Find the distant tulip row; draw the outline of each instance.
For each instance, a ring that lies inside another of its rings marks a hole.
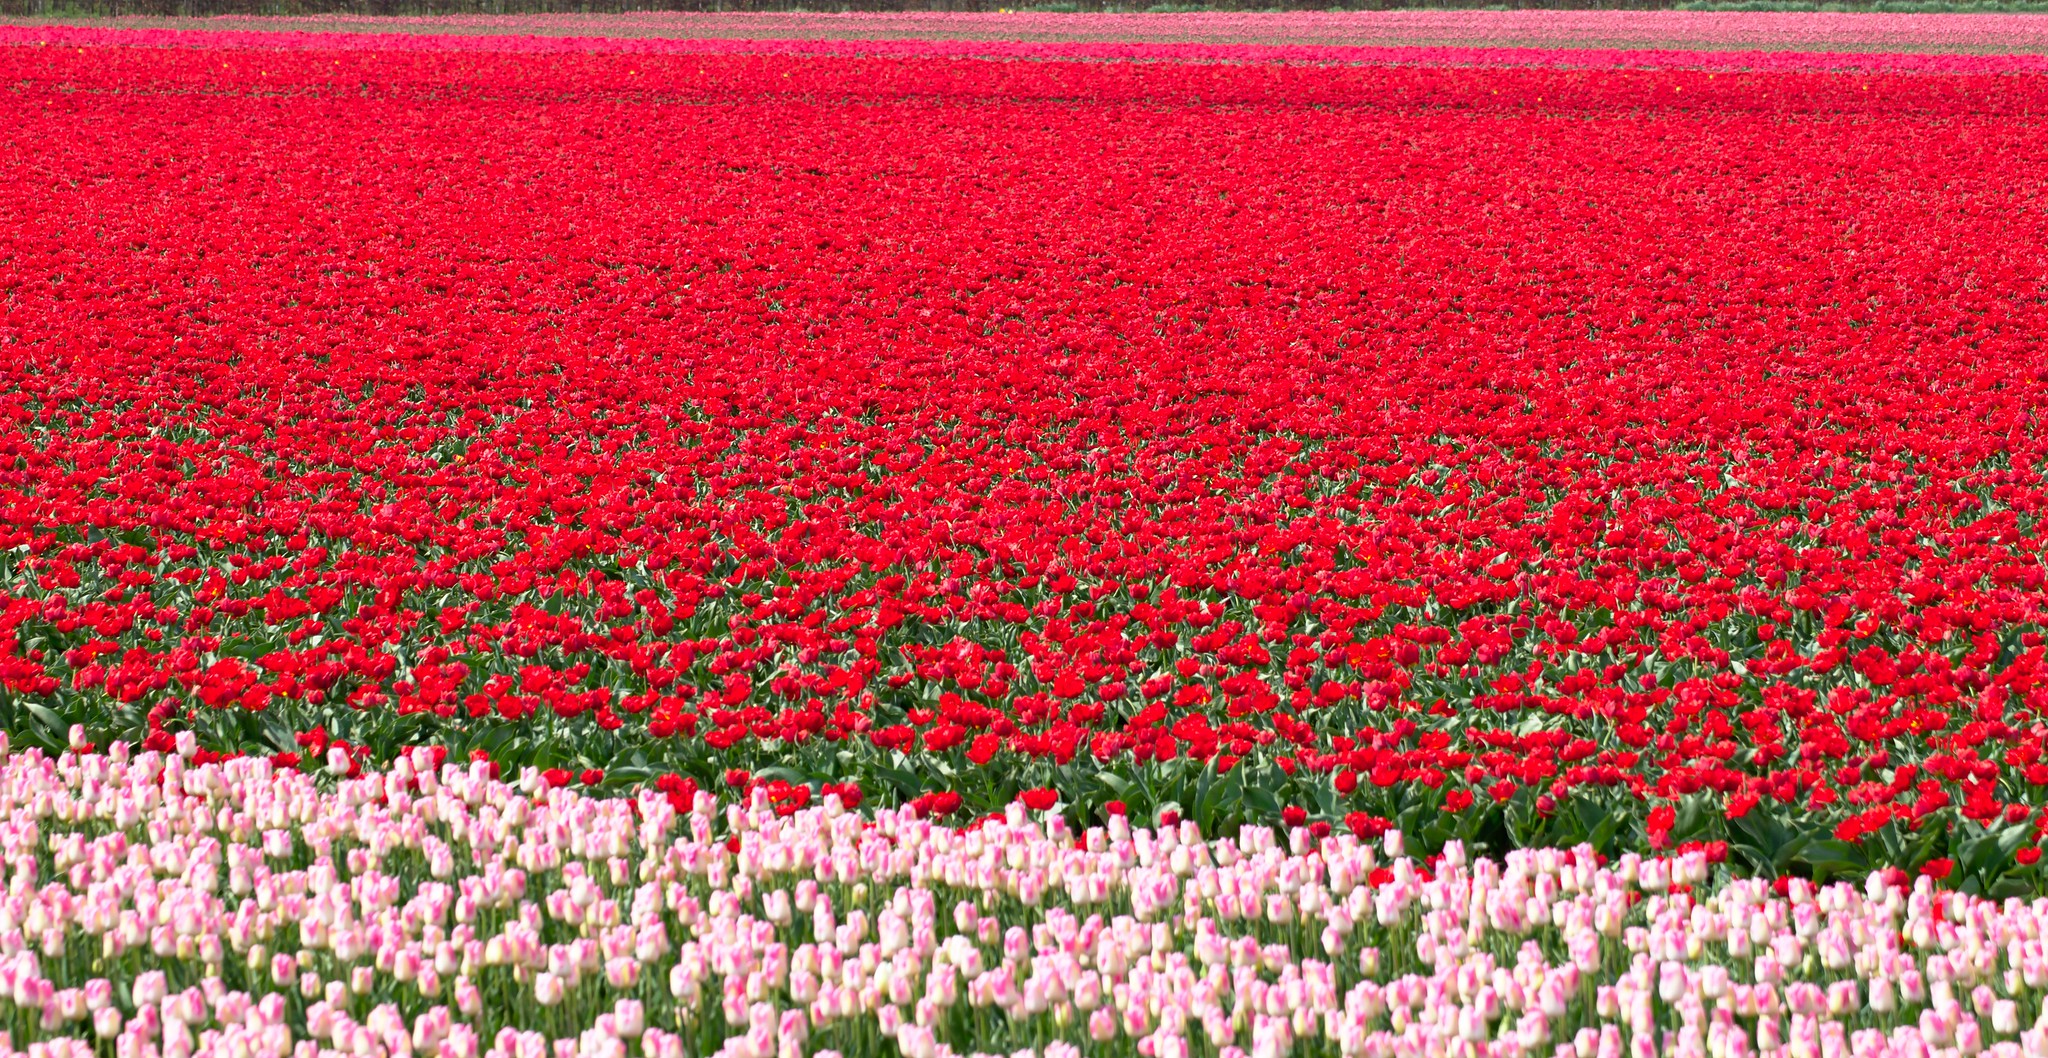
[[[1752,71],[1843,71],[1951,74],[2048,73],[2048,33],[2036,14],[1857,15],[1655,12],[1462,12],[1355,12],[1342,21],[1215,13],[1171,22],[1086,15],[1095,26],[1057,15],[896,16],[894,20],[849,21],[843,16],[704,16],[645,14],[577,19],[557,16],[465,16],[407,19],[342,16],[213,18],[170,28],[138,24],[0,26],[0,44],[377,53],[498,54],[606,54],[657,57],[778,56],[786,59],[863,57],[903,61],[968,59],[1203,63],[1224,62]]]
[[[1743,48],[1818,53],[2041,52],[2048,49],[2048,26],[2034,14],[1933,14],[1615,10],[1482,10],[1409,9],[1370,11],[1112,13],[867,11],[833,13],[644,11],[612,14],[457,15],[406,17],[329,14],[290,16],[222,16],[203,20],[128,17],[115,26],[199,28],[214,31],[199,38],[218,46],[220,29],[293,33],[266,38],[275,46],[291,46],[305,33],[346,35],[447,34],[500,40],[525,36],[582,38],[575,47],[632,47],[635,40],[732,41],[727,47],[799,40],[838,45],[944,41],[1136,44],[1265,44],[1332,48],[1452,46],[1546,50],[1557,63],[1598,48],[1718,51]],[[325,45],[349,46],[346,38]]]

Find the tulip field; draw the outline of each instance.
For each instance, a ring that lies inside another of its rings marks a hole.
[[[829,36],[838,22],[660,17],[413,26],[0,25],[0,1052],[46,1058],[1094,1058],[1970,1058],[2048,1058],[2048,564],[2048,44],[2031,16],[1830,16],[1791,50],[1764,46],[1779,21],[1623,13],[1241,17],[1166,23],[887,21],[886,40]]]

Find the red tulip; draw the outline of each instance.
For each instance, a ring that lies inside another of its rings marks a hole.
[[[1051,810],[1059,802],[1059,794],[1055,790],[1047,788],[1036,788],[1021,791],[1015,799],[1031,811],[1040,812]]]

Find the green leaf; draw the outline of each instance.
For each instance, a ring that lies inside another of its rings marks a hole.
[[[1776,850],[1770,858],[1774,873],[1781,873],[1804,849],[1813,839],[1811,835],[1802,834],[1790,837],[1781,844],[1775,846]]]
[[[1213,836],[1221,829],[1222,815],[1242,799],[1241,787],[1234,773],[1208,784],[1193,809],[1192,817],[1205,835]]]
[[[1831,838],[1823,839],[1809,839],[1797,856],[1797,861],[1810,866],[1817,880],[1824,880],[1830,876],[1859,875],[1868,871],[1869,862],[1861,846]]]
[[[42,730],[53,739],[68,739],[68,726],[56,712],[48,707],[36,702],[23,702],[22,704]]]
[[[1773,859],[1770,853],[1748,842],[1731,840],[1729,845],[1731,852],[1740,856],[1753,871],[1765,871],[1773,867]]]
[[[1608,812],[1603,814],[1598,823],[1587,833],[1586,842],[1596,850],[1603,853],[1607,852],[1625,817],[1619,812]]]
[[[1244,789],[1244,803],[1250,811],[1250,819],[1277,819],[1282,807],[1276,795],[1264,785],[1260,784]]]
[[[1992,899],[2002,900],[2008,898],[2029,896],[2035,892],[2035,882],[2025,877],[2008,875],[2000,879],[1986,890],[1985,895]]]

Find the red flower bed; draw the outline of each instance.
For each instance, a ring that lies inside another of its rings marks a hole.
[[[1942,860],[1984,885],[2023,883],[2043,784],[2043,305],[2043,81],[2027,76],[1045,63],[732,55],[470,54],[0,47],[9,173],[0,192],[0,723],[22,739],[121,739],[280,755],[345,772],[417,743],[543,770],[550,785],[760,786],[789,812],[830,794],[979,815],[1011,803],[1188,814],[1207,827],[1278,818],[1415,841],[1665,848],[1715,841],[1748,866],[1837,873]]]

